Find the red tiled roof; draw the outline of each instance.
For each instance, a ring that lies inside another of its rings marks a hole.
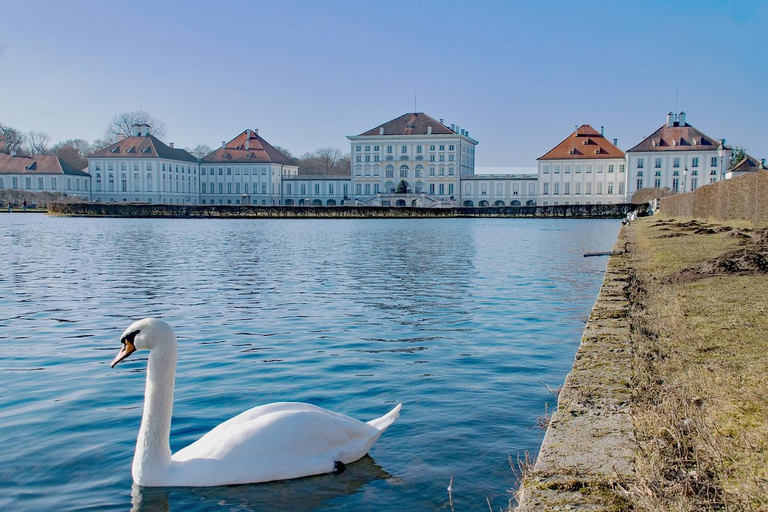
[[[707,136],[686,122],[680,126],[678,122],[674,122],[674,126],[669,126],[665,124],[648,137],[627,152],[683,151],[699,151],[714,150],[718,149],[720,145],[720,141]]]
[[[128,137],[90,155],[89,158],[163,158],[182,161],[197,162],[196,158],[185,150],[177,148],[172,148],[155,137],[151,135],[144,136]]]
[[[90,177],[90,175],[55,156],[51,155],[31,156],[11,156],[0,152],[0,173],[5,174],[60,174]]]
[[[294,161],[289,158],[273,147],[253,130],[247,129],[226,144],[207,155],[202,160],[202,162],[209,163],[273,163],[289,165],[297,165]]]
[[[433,118],[423,113],[407,113],[401,116],[360,134],[359,136],[374,136],[382,135],[381,128],[384,128],[383,135],[428,135],[428,127],[432,127],[432,134],[455,134],[457,133]]]
[[[748,155],[746,155],[741,161],[737,163],[728,170],[728,172],[750,172],[765,169],[762,165],[761,161],[759,161],[755,158]]]
[[[589,125],[586,124],[581,126],[568,137],[543,156],[536,160],[585,159],[593,159],[624,158],[624,153],[597,131]]]

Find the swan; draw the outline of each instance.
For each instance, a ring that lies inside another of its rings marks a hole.
[[[365,422],[309,404],[282,402],[254,407],[222,423],[195,442],[172,455],[169,444],[177,355],[177,340],[173,329],[165,322],[151,317],[133,323],[121,336],[122,348],[111,363],[113,368],[136,350],[149,350],[144,408],[132,466],[132,476],[136,484],[147,487],[199,487],[266,482],[343,471],[346,465],[363,457],[381,435],[399,416],[401,403],[381,418]]]

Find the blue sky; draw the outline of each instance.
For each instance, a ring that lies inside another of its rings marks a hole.
[[[346,135],[357,134],[413,109],[416,91],[417,110],[467,129],[478,142],[478,167],[529,167],[580,124],[589,123],[628,150],[664,123],[679,90],[678,110],[686,110],[690,123],[709,135],[745,147],[757,158],[768,158],[768,2],[748,1],[539,2],[395,1],[168,2],[37,1],[5,1],[0,18],[0,123],[49,133],[54,142],[69,138],[98,139],[114,113],[142,108],[166,122],[169,140],[182,147],[204,143],[214,147],[249,127],[257,127],[267,140],[299,154],[328,146],[350,151]]]

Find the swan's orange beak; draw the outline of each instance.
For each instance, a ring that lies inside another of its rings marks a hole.
[[[123,346],[111,364],[112,369],[119,363],[128,357],[132,353],[136,351],[134,344],[128,339],[123,339]]]

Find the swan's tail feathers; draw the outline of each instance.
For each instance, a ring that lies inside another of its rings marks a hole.
[[[379,430],[380,432],[384,432],[399,416],[402,405],[403,404],[399,404],[385,415],[379,418],[372,420],[366,423],[372,426]]]

